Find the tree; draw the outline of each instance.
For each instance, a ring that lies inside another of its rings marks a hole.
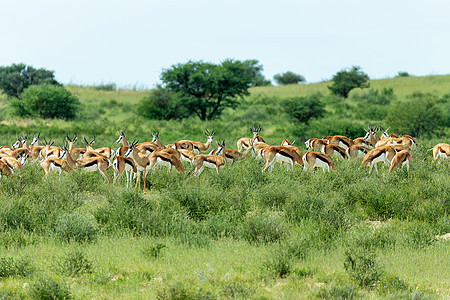
[[[190,115],[190,112],[183,105],[182,100],[175,94],[169,91],[161,86],[157,86],[149,95],[141,100],[137,106],[137,114],[149,119],[156,119],[160,120],[173,119],[181,119],[186,117]]]
[[[332,85],[328,87],[333,94],[346,98],[347,98],[351,90],[355,88],[367,88],[371,85],[367,82],[369,79],[368,75],[361,71],[359,66],[352,66],[351,70],[343,70],[339,71],[336,75],[334,75],[332,79],[333,83]]]
[[[245,60],[244,63],[247,67],[248,69],[247,71],[252,79],[252,80],[250,84],[252,86],[266,86],[271,85],[271,84],[270,80],[266,79],[262,73],[263,69],[263,67],[259,62],[258,60]]]
[[[404,102],[398,102],[394,104],[387,114],[385,122],[390,126],[392,130],[402,134],[408,134],[417,137],[426,134],[430,134],[437,133],[446,124],[446,120],[442,111],[436,103],[436,100],[434,96],[430,94],[414,93],[416,94],[411,95],[409,100]]]
[[[302,75],[296,74],[290,71],[287,71],[287,72],[280,74],[278,74],[274,75],[274,79],[277,84],[280,85],[297,84],[301,82],[306,82],[306,80]]]
[[[314,93],[306,97],[299,97],[286,99],[283,103],[283,108],[286,113],[293,119],[301,123],[308,123],[312,119],[323,117],[325,113],[325,105],[321,102],[322,94],[318,93]]]
[[[0,67],[0,88],[8,95],[20,99],[23,91],[27,88],[32,85],[48,84],[55,85],[62,85],[54,79],[54,72],[42,68],[40,69],[36,69],[31,66],[28,66],[22,63],[18,64],[13,64],[10,66],[3,67],[5,66]]]
[[[252,82],[252,77],[247,66],[249,65],[244,62],[228,59],[218,65],[201,61],[196,62],[190,61],[184,64],[177,64],[168,69],[163,70],[161,77],[163,83],[163,87],[173,94],[173,97],[177,97],[177,102],[191,114],[195,114],[202,120],[210,120],[220,115],[223,110],[228,107],[232,108],[236,108],[238,104],[237,98],[242,97],[249,94],[248,89]]]
[[[17,114],[24,116],[39,116],[43,118],[52,118],[71,119],[75,118],[77,112],[80,104],[78,98],[74,96],[67,90],[64,87],[47,84],[40,85],[33,85],[23,91],[22,95],[23,99],[22,101],[17,99],[10,102]]]

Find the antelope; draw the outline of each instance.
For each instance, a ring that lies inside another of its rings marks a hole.
[[[396,152],[392,147],[388,146],[382,146],[369,151],[364,157],[364,158],[360,167],[358,168],[360,169],[365,166],[370,165],[369,175],[371,172],[373,167],[375,166],[375,170],[378,174],[376,163],[384,161],[390,165],[392,160],[396,153]]]
[[[190,141],[188,140],[182,140],[177,143],[185,143],[192,144],[193,149],[192,151],[197,154],[201,151],[207,151],[209,148],[213,140],[213,137],[215,134],[214,128],[211,132],[206,129],[205,130],[204,134],[205,134],[207,138],[207,142],[206,143]]]
[[[225,146],[225,141],[221,141],[223,142],[219,144],[217,141],[218,148],[219,147],[216,153],[216,155],[208,155],[202,154],[195,156],[193,163],[195,168],[194,173],[192,173],[198,177],[205,167],[211,168],[215,168],[217,172],[218,176],[219,174],[219,169],[226,165],[226,160],[225,155],[223,150]]]
[[[313,150],[320,151],[323,145],[326,145],[330,142],[326,139],[311,138],[305,142],[305,144],[308,150],[312,149]]]
[[[45,178],[47,178],[49,172],[54,170],[59,171],[60,175],[61,174],[63,170],[67,172],[71,170],[72,168],[67,161],[62,159],[62,157],[66,154],[64,149],[59,157],[50,156],[44,159],[41,163],[41,165],[45,173]]]
[[[180,150],[176,150],[180,153],[180,160],[183,161],[189,162],[192,166],[195,155],[192,151],[184,149],[178,149]]]
[[[253,138],[244,137],[240,138],[237,142],[237,147],[238,151],[241,151],[243,149],[247,149],[249,146],[249,142],[252,141],[253,141],[255,147],[255,142],[260,142],[265,143],[264,139],[260,136],[259,135],[262,129],[261,125],[257,123],[256,123],[252,126],[254,127],[250,127],[250,130],[253,134]]]
[[[372,145],[370,146],[376,147],[377,142],[381,141],[380,140],[380,136],[378,134],[377,129],[379,128],[373,128],[368,126],[368,128],[367,130],[363,129],[366,131],[366,134],[363,139],[366,142],[368,142]]]
[[[95,144],[95,135],[92,141],[91,139],[91,142],[88,142],[84,136],[83,140],[84,139],[83,143],[84,143],[86,147],[86,151],[83,155],[82,158],[86,158],[101,157],[107,159],[108,159],[108,157],[102,153],[98,152],[96,148],[95,150],[93,147],[94,142]]]
[[[20,135],[17,139],[17,141],[13,144],[11,148],[12,150],[15,149],[23,147],[23,143],[21,138]]]
[[[14,169],[15,170],[23,171],[23,162],[21,162],[17,159],[12,157],[6,156],[4,156],[0,158],[1,161],[9,166],[12,172],[14,173]]]
[[[241,161],[247,158],[250,154],[251,152],[254,156],[256,153],[252,141],[249,142],[249,147],[247,148],[245,152],[240,152],[236,150],[228,149],[223,149],[224,155],[226,159],[227,163],[231,163],[232,166],[235,162]],[[218,152],[219,148],[217,148],[208,153],[211,155],[217,155],[217,150]]]
[[[117,141],[116,140],[116,144],[118,144],[122,143],[122,146],[117,150],[117,154],[120,156],[124,156],[127,151],[129,147],[129,145],[124,133],[126,129],[124,129],[119,132],[118,130],[119,136],[119,137]]]
[[[149,162],[150,160],[149,168],[150,170],[157,165],[166,166],[169,168],[169,172],[171,171],[174,166],[179,173],[184,173],[185,169],[179,158],[175,155],[163,150],[167,150],[165,149],[161,150],[155,151],[153,153],[148,156]],[[176,151],[178,150],[170,149]]]
[[[326,169],[330,173],[330,169],[335,170],[337,170],[337,167],[329,155],[323,153],[312,151],[305,153],[302,158],[304,166],[304,171],[310,170],[310,171],[314,170],[315,167],[322,167],[324,173]]]
[[[345,148],[340,146],[336,144],[329,144],[327,145],[323,145],[321,149],[321,152],[330,156],[334,154],[334,153],[338,153],[344,160],[347,159],[347,155],[346,150]]]
[[[112,165],[114,170],[114,181],[118,187],[119,183],[119,180],[122,175],[124,171],[126,171],[127,187],[128,188],[129,187],[129,183],[132,182],[132,174],[136,172],[138,177],[136,183],[136,188],[139,180],[140,181],[139,173],[137,172],[137,168],[134,162],[131,158],[120,155],[118,155],[114,160]]]
[[[385,131],[384,129],[380,127],[379,129],[382,131],[382,135],[381,139],[388,138],[398,138],[400,137],[396,134],[388,134],[388,130],[391,128],[389,126]]]
[[[346,150],[347,156],[349,160],[358,157],[364,157],[370,149],[363,145],[355,144],[354,144],[347,149]]]
[[[155,131],[157,132],[153,132],[152,135],[153,139],[152,137],[152,142],[156,144],[158,147],[163,149],[167,147],[165,146],[161,143],[161,142],[159,138],[159,131]]]
[[[353,140],[345,136],[341,135],[334,135],[328,140],[328,144],[332,144],[337,145],[344,148],[344,150],[349,148],[350,146],[354,144]]]
[[[26,134],[24,137],[25,141],[25,147],[29,150],[31,157],[35,160],[39,158],[39,155],[41,151],[44,147],[39,145],[39,141],[40,133],[38,133],[38,136],[34,135],[33,139],[30,145],[28,142]]]
[[[91,157],[85,157],[78,159],[74,160],[70,155],[66,155],[66,160],[69,166],[74,169],[79,168],[77,169],[82,169],[88,172],[93,172],[98,170],[107,183],[112,183],[107,173],[107,169],[109,168],[110,164],[109,160],[103,155],[99,154],[100,155],[95,155]],[[64,150],[67,151],[67,147],[64,147]],[[89,151],[85,152],[88,153]]]
[[[295,151],[301,156],[303,155],[303,151],[298,147],[292,145],[295,143],[295,140],[291,142],[288,140],[286,139],[282,141],[281,146],[284,146],[290,148],[290,149]]]
[[[0,179],[3,176],[8,177],[12,174],[12,170],[11,169],[7,164],[0,160]]]
[[[450,156],[450,145],[446,143],[438,143],[431,149],[429,150],[433,150],[433,157],[435,160],[439,158],[444,158],[448,159]]]
[[[129,157],[131,155],[136,165],[138,172],[143,172],[144,188],[144,194],[146,190],[146,178],[149,167],[150,161],[148,156],[139,152],[136,148],[136,144],[139,142],[135,139],[129,146],[129,148],[125,155],[125,157]],[[140,191],[140,179],[139,181],[138,188]]]
[[[390,174],[396,168],[401,164],[402,166],[406,165],[407,169],[408,172],[409,170],[411,159],[411,154],[407,151],[409,150],[403,150],[401,151],[396,153],[391,162],[391,165],[389,169],[388,174]]]
[[[53,146],[54,142],[54,140],[52,143],[51,138],[47,143],[47,141],[44,137],[44,147],[40,150],[38,158],[43,159],[45,159],[47,156],[47,152],[52,152],[51,156],[59,157],[59,153],[60,149],[59,147]],[[56,149],[55,153],[51,151],[54,150]]]
[[[367,147],[371,146],[372,145],[368,142],[364,140],[364,137],[358,137],[353,140],[353,145],[361,145]]]
[[[263,173],[268,167],[271,173],[276,162],[287,163],[287,171],[291,166],[294,171],[294,165],[297,164],[303,166],[303,162],[301,156],[297,152],[293,150],[288,147],[282,146],[271,146],[266,148],[262,151],[262,155],[266,162],[262,170]]]
[[[21,148],[16,149],[8,154],[4,153],[0,153],[0,157],[8,156],[17,159],[22,156],[29,155],[30,151],[26,148],[23,147]]]
[[[66,138],[66,139],[69,144],[68,153],[67,151],[66,155],[71,155],[72,159],[77,159],[81,156],[86,152],[86,148],[75,148],[74,146],[78,139],[76,134],[73,139],[70,138],[67,133]]]

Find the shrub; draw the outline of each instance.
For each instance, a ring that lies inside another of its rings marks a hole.
[[[96,226],[89,217],[82,215],[78,213],[65,213],[58,218],[55,224],[55,232],[56,236],[62,240],[67,242],[71,241],[82,242],[89,242],[96,238],[97,231]]]
[[[39,300],[43,299],[72,299],[71,293],[69,289],[66,285],[54,280],[50,278],[41,278],[32,284],[30,288],[30,298]]]
[[[35,86],[31,86],[22,93],[23,101],[15,100],[11,104],[16,114],[23,116],[39,116],[43,118],[52,118],[71,119],[75,118],[77,112],[80,104],[79,100],[63,87],[45,84],[43,85]]]
[[[302,97],[292,98],[288,99],[283,102],[283,108],[286,113],[294,120],[300,123],[308,123],[312,119],[318,119],[322,117],[325,113],[325,105],[321,101],[322,96],[319,92],[306,97]]]
[[[307,80],[302,75],[293,73],[294,72],[288,71],[287,72],[274,75],[273,77],[276,83],[279,85],[297,84],[301,82],[305,82]]]
[[[17,276],[25,277],[30,275],[34,271],[34,267],[31,264],[30,260],[25,257],[17,259],[10,257],[0,257],[0,278],[10,277]]]
[[[281,240],[284,236],[287,228],[281,216],[275,213],[267,212],[260,213],[255,211],[256,212],[249,213],[246,217],[242,222],[240,228],[240,232],[242,237],[251,243],[270,243],[275,242]]]
[[[396,76],[397,77],[409,77],[410,75],[408,72],[404,71],[399,71]]]
[[[151,259],[155,259],[161,256],[163,252],[161,250],[167,246],[161,243],[156,243],[158,244],[146,244],[141,251],[143,255],[147,258]]]
[[[76,251],[71,251],[58,262],[56,266],[57,271],[65,275],[70,276],[74,276],[86,273],[92,273],[92,264],[90,260],[88,260],[83,252],[79,250],[74,250]]]
[[[143,98],[138,104],[136,109],[136,113],[141,116],[148,119],[166,120],[173,119],[180,119],[185,118],[190,115],[189,111],[186,107],[182,105],[182,102],[178,95],[160,86],[156,87],[148,96]]]
[[[280,251],[280,249],[277,249],[267,260],[263,265],[264,267],[268,272],[276,277],[280,277],[281,278],[285,277],[291,273],[292,269],[292,258],[283,251]]]
[[[373,250],[366,249],[359,247],[355,247],[353,248],[349,248],[345,253],[346,257],[344,263],[345,270],[349,273],[350,277],[361,287],[370,287],[376,284],[380,279],[382,275],[382,270],[378,263],[377,259]]]
[[[356,287],[352,285],[332,285],[330,286],[322,287],[317,294],[317,298],[324,299],[358,299],[361,297]]]
[[[434,96],[427,94],[416,93],[411,96],[408,101],[395,103],[387,114],[385,122],[391,126],[391,129],[401,134],[408,134],[417,137],[427,134],[434,134],[439,132],[446,120],[443,113],[436,103],[436,100]]]

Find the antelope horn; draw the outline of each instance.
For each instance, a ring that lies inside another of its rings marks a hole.
[[[93,144],[94,143],[96,138],[94,134],[94,136],[93,139],[90,144]]]

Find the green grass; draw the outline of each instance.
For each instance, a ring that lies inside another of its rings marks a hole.
[[[147,194],[125,189],[126,178],[122,177],[119,188],[104,183],[100,174],[76,171],[66,174],[51,174],[47,180],[43,179],[43,171],[38,164],[27,164],[23,173],[0,179],[0,259],[3,275],[0,284],[0,298],[42,298],[49,293],[81,299],[178,299],[259,299],[414,298],[437,299],[450,297],[450,265],[447,261],[450,243],[435,238],[450,232],[450,161],[435,162],[426,150],[448,138],[448,127],[443,136],[427,136],[419,138],[409,173],[400,169],[387,177],[387,166],[379,165],[379,174],[368,174],[368,168],[358,170],[361,160],[337,162],[339,172],[304,172],[298,167],[291,173],[276,165],[272,173],[261,173],[261,163],[251,158],[222,170],[219,176],[212,170],[206,169],[199,178],[167,172],[164,168],[148,175]],[[158,121],[141,119],[134,114],[133,107],[149,91],[100,91],[93,88],[68,87],[83,103],[86,115],[73,121],[30,119],[22,120],[2,112],[0,128],[3,144],[10,144],[18,134],[39,132],[61,144],[66,133],[98,137],[95,145],[118,147],[114,142],[118,137],[117,131],[125,127],[128,139],[151,140],[151,131],[159,130],[162,143],[169,143],[184,138],[205,141],[204,127],[217,130],[215,140],[226,139],[227,148],[234,148],[238,138],[249,135],[249,128],[255,121],[263,124],[262,134],[268,143],[278,144],[285,138],[293,139],[304,150],[303,139],[326,133],[358,132],[370,122],[384,122],[370,119],[370,114],[355,118],[359,114],[357,98],[352,96],[342,103],[325,96],[328,117],[306,125],[295,125],[282,112],[279,99],[305,95],[318,91],[328,96],[327,83],[290,86],[253,88],[238,110],[226,110],[220,119],[206,122],[193,118],[180,121]],[[397,101],[402,101],[414,92],[433,93],[438,98],[450,93],[450,75],[373,80],[370,85],[376,89],[393,88]],[[379,272],[368,287],[361,287],[355,278],[366,274],[363,268],[345,269],[345,262],[351,252],[353,258],[371,258],[378,263],[372,270]],[[354,90],[353,95],[366,91]]]

